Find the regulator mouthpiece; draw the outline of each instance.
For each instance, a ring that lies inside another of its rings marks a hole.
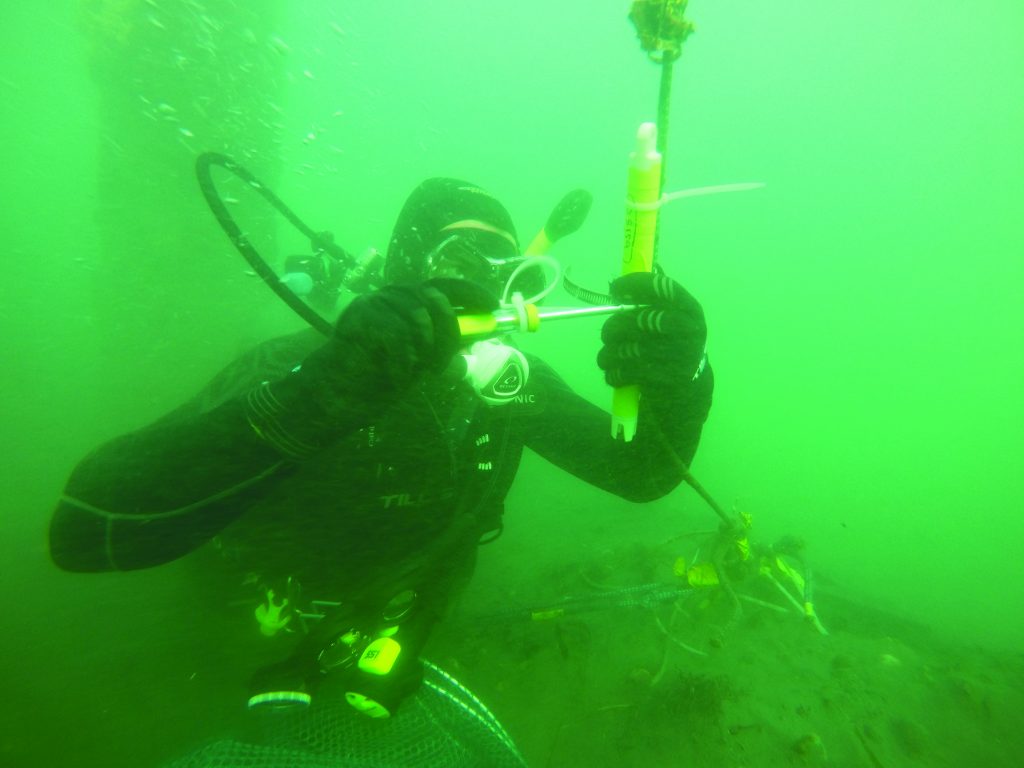
[[[488,339],[472,344],[468,353],[463,355],[467,368],[465,378],[484,401],[492,405],[499,405],[511,402],[525,387],[529,374],[529,365],[524,355],[518,350],[495,339]]]

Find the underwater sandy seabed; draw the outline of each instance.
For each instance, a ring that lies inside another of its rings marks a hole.
[[[818,586],[817,610],[828,635],[819,634],[803,617],[788,609],[771,583],[737,584],[737,592],[780,605],[778,610],[745,600],[738,618],[726,594],[705,592],[685,597],[678,606],[606,607],[547,621],[456,621],[438,635],[433,649],[436,660],[488,702],[532,766],[866,766],[1018,766],[1024,746],[1024,656],[947,643],[929,629],[868,606],[855,604],[824,585]],[[621,563],[564,567],[550,578],[555,593],[600,595],[602,586],[611,594],[638,576]],[[611,572],[619,584],[598,584],[594,580]]]
[[[699,766],[706,768],[849,766],[854,768],[1018,766],[1024,747],[1024,655],[1018,650],[1002,652],[945,640],[934,631],[893,614],[848,599],[845,592],[818,575],[815,605],[828,635],[822,635],[763,577],[736,581],[742,612],[722,589],[683,590],[662,547],[629,546],[575,560],[557,560],[512,574],[501,568],[484,569],[450,617],[438,626],[424,654],[477,695],[505,727],[531,768],[582,766]],[[211,589],[208,608],[186,598],[176,622],[163,604],[118,620],[97,621],[90,602],[42,655],[53,669],[41,679],[30,663],[4,670],[20,705],[8,710],[0,737],[0,766],[75,765],[84,768],[140,768],[168,764],[210,742],[243,733],[254,724],[245,707],[245,682],[255,669],[282,656],[251,628],[251,606],[224,618],[225,635],[210,634],[223,603]],[[132,590],[149,601],[153,587],[186,570],[186,563],[141,578]],[[654,584],[671,598],[635,600],[628,588]],[[566,608],[558,618],[532,620],[529,609]],[[266,761],[187,763],[206,766],[271,765]],[[411,745],[384,742],[380,754],[393,755]],[[184,580],[166,595],[196,594]],[[348,735],[339,731],[334,738],[348,752]],[[77,653],[67,652],[68,636],[80,644]],[[367,721],[342,703],[343,711],[360,722]]]

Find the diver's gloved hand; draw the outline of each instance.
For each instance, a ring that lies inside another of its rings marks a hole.
[[[359,296],[344,310],[329,341],[311,354],[303,363],[299,373],[310,383],[326,413],[344,416],[346,411],[357,408],[377,413],[399,399],[411,385],[425,375],[443,373],[462,344],[455,311],[487,311],[497,305],[487,292],[467,281],[455,279],[437,279],[418,285],[385,287],[371,294]]]
[[[661,388],[674,388],[685,385],[694,380],[703,368],[705,357],[706,329],[703,311],[699,303],[680,285],[661,273],[637,272],[618,277],[611,285],[611,297],[618,303],[649,305],[637,310],[618,313],[607,320],[602,329],[603,346],[598,355],[597,362],[610,386],[637,385]]]
[[[247,395],[246,414],[256,433],[288,458],[303,459],[341,431],[369,424],[425,375],[443,373],[462,344],[456,313],[489,311],[497,307],[497,301],[482,288],[462,279],[437,279],[418,285],[388,286],[373,293],[359,296],[343,311],[330,338],[306,358],[298,369],[281,381],[262,384]]]

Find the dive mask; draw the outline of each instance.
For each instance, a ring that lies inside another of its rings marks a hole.
[[[486,250],[478,237],[466,232],[457,232],[447,237],[426,256],[427,277],[448,277],[465,279],[484,287],[493,295],[503,300],[517,291],[527,298],[527,302],[545,289],[545,276],[540,264],[536,269],[527,268],[516,271],[525,263],[530,262],[532,258],[514,253],[500,256]]]

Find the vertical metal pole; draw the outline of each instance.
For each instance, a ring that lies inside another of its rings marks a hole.
[[[661,187],[660,192],[664,191],[665,181],[665,168],[667,141],[669,130],[669,122],[670,102],[674,63],[677,56],[664,53],[662,61],[657,118],[658,133],[657,138],[657,148],[662,158]]]

